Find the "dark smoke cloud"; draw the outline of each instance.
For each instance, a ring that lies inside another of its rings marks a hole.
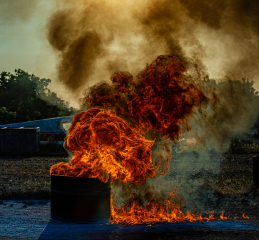
[[[259,71],[257,70],[259,66],[258,58],[259,50],[258,38],[259,36],[259,2],[251,0],[227,0],[229,1],[217,0],[208,1],[200,0],[183,0],[181,2],[185,8],[189,17],[194,20],[197,25],[203,25],[210,29],[212,33],[216,32],[215,36],[226,41],[224,44],[226,49],[219,49],[222,53],[226,52],[229,57],[228,62],[223,68],[226,78],[239,79],[239,80],[243,77],[254,79],[255,77],[259,78]]]
[[[141,2],[133,1],[127,1],[123,3],[101,0],[96,1],[77,1],[75,4],[68,1],[63,1],[63,5],[51,18],[48,25],[48,39],[53,48],[59,51],[60,58],[58,66],[58,70],[59,80],[69,89],[75,93],[92,84],[97,81],[102,80],[97,78],[103,77],[107,79],[114,71],[130,71],[135,75],[149,62],[162,54],[175,54],[189,61],[190,68],[198,70],[192,64],[193,60],[198,61],[202,51],[201,46],[194,36],[194,30],[190,21],[184,14],[182,6],[176,1],[165,0],[161,1],[145,1]],[[199,52],[195,51],[192,55],[187,57],[181,43],[183,39],[189,43],[195,49],[199,48]],[[83,43],[77,48],[77,43]],[[85,38],[84,42],[80,41]],[[200,76],[204,74],[197,74]]]
[[[50,44],[60,52],[60,60],[58,68],[60,81],[64,83],[72,92],[76,92],[81,88],[91,85],[100,77],[107,78],[115,71],[129,71],[135,74],[143,67],[145,63],[149,62],[158,55],[165,54],[176,54],[189,62],[191,71],[198,78],[207,78],[208,72],[203,62],[206,57],[206,50],[197,36],[197,32],[201,29],[213,33],[214,38],[223,40],[223,47],[217,49],[227,57],[219,75],[239,79],[243,77],[253,78],[259,75],[257,56],[259,52],[258,36],[259,32],[259,3],[251,0],[214,0],[210,1],[198,0],[180,0],[125,1],[121,2],[100,0],[96,1],[79,1],[75,3],[70,1],[59,1],[60,7],[52,17],[48,25],[49,31],[48,35]],[[208,48],[214,39],[207,39]],[[120,50],[112,48],[119,45]]]
[[[71,92],[76,93],[103,79],[100,76],[107,80],[115,71],[128,71],[135,75],[149,62],[161,54],[175,54],[185,61],[188,75],[185,79],[196,80],[207,80],[209,75],[206,65],[206,53],[214,39],[207,39],[207,48],[199,38],[203,34],[197,35],[200,30],[213,33],[213,37],[223,42],[223,46],[219,47],[218,52],[222,52],[222,56],[226,56],[221,69],[224,80],[246,77],[251,80],[259,74],[259,63],[258,59],[259,51],[258,35],[259,31],[259,17],[258,13],[259,3],[253,1],[237,0],[214,0],[210,1],[198,0],[167,0],[137,1],[123,1],[123,2],[99,0],[95,1],[78,1],[74,4],[69,1],[62,1],[58,10],[51,18],[48,25],[48,39],[53,48],[59,52],[60,59],[58,66],[58,73],[59,79]],[[222,90],[217,92],[218,98],[226,99],[220,101],[233,101],[225,97],[229,95]],[[221,110],[217,110],[219,115]]]
[[[256,33],[258,36],[259,32],[259,3],[258,1],[250,0],[231,0],[229,5],[228,6],[226,15],[230,17],[235,22],[239,25],[240,25],[246,29],[250,29]]]
[[[259,77],[258,71],[259,67],[258,57],[259,53],[259,46],[258,42],[259,38],[259,2],[250,0],[246,1],[242,0],[238,0],[236,1],[232,0],[229,4],[226,9],[224,20],[225,27],[223,32],[227,34],[231,34],[235,40],[234,44],[236,52],[236,58],[232,65],[230,62],[225,68],[225,70],[227,77],[237,79],[243,77],[248,78],[252,80],[258,81],[255,77]],[[233,50],[233,56],[235,53]]]
[[[181,33],[179,27],[183,24],[183,20],[181,14],[181,9],[176,5],[174,1],[167,0],[159,1],[152,1],[152,2],[145,10],[141,9],[142,13],[137,15],[141,24],[143,25],[143,31],[146,35],[146,38],[152,39],[160,44],[166,44],[166,52],[169,54],[176,54],[183,58],[183,50],[179,42],[179,38],[177,35]]]
[[[245,29],[252,29],[257,35],[259,32],[259,14],[258,16],[259,8],[259,2],[252,0],[214,0],[210,1],[198,0],[182,0],[181,4],[186,8],[188,16],[193,19],[198,23],[202,23],[213,29],[220,29],[226,27],[233,24],[237,26],[241,26]],[[241,29],[235,29],[239,31]]]
[[[79,89],[83,85],[82,81],[90,75],[94,66],[94,63],[99,54],[102,52],[101,46],[101,42],[100,38],[97,33],[93,32],[86,32],[84,35],[77,38],[72,43],[62,55],[62,60],[59,69],[59,76],[70,89]]]
[[[169,0],[152,0],[146,7],[137,12],[136,17],[139,23],[142,27],[142,31],[148,41],[152,43],[152,47],[150,48],[150,52],[155,51],[151,48],[161,48],[161,54],[175,54],[185,61],[185,65],[192,79],[207,79],[208,75],[207,69],[202,60],[205,54],[204,49],[195,35],[195,29],[190,19],[186,14],[186,10],[184,6],[181,2]],[[185,49],[188,45],[192,48],[188,55]]]
[[[89,76],[92,72],[94,68],[94,63],[98,56],[103,52],[101,38],[98,33],[94,30],[90,30],[86,27],[82,26],[85,24],[90,26],[89,19],[84,21],[83,23],[74,16],[73,12],[67,9],[67,10],[57,12],[50,20],[49,25],[48,39],[53,48],[60,51],[60,61],[58,67],[58,76],[60,80],[64,83],[66,87],[74,92],[78,89],[84,85],[84,82]]]
[[[223,41],[223,47],[219,47],[218,52],[222,51],[222,55],[227,56],[221,69],[225,80],[248,77],[250,80],[259,75],[259,63],[258,59],[259,51],[258,37],[259,31],[259,17],[258,13],[259,3],[242,0],[214,0],[210,1],[198,0],[167,0],[137,1],[125,1],[121,2],[101,0],[93,1],[86,1],[80,0],[75,3],[68,1],[62,1],[58,10],[50,19],[48,27],[48,39],[53,48],[59,52],[60,60],[58,66],[58,72],[59,80],[72,92],[78,95],[79,91],[101,80],[100,76],[107,80],[116,71],[128,71],[135,75],[149,62],[161,54],[176,54],[184,61],[187,72],[186,81],[208,80],[209,75],[205,60],[207,50],[214,39],[207,39],[207,48],[199,38],[197,32],[201,30],[213,33],[213,37]],[[224,122],[226,127],[223,131],[211,130],[211,135],[215,139],[215,144],[222,142],[223,137],[229,139],[234,132],[251,126],[256,117],[254,103],[250,104],[252,100],[242,93],[240,97],[237,93],[234,98],[230,98],[234,89],[239,85],[234,83],[231,88],[226,83],[222,88],[217,87],[215,94],[219,100],[216,105],[206,109],[207,117],[200,121],[202,126],[207,127],[208,123],[218,128]],[[240,105],[239,102],[243,102],[242,113],[235,107]],[[241,120],[240,115],[245,116],[241,122],[235,119]],[[223,147],[217,147],[221,152]],[[253,105],[252,109],[247,105]],[[244,114],[247,110],[248,114]]]
[[[222,26],[221,18],[225,8],[226,8],[227,1],[221,0],[214,1],[194,0],[182,0],[181,2],[186,9],[186,11],[189,17],[193,19],[197,22],[201,22],[205,24],[209,27],[215,29],[220,29]]]
[[[107,80],[115,71],[130,71],[134,77],[142,69],[159,55],[168,54],[177,54],[185,62],[188,73],[186,80],[194,83],[198,79],[207,80],[209,76],[206,63],[207,54],[214,46],[217,54],[221,53],[220,62],[224,62],[219,70],[223,80],[246,77],[252,79],[259,76],[259,38],[259,2],[242,0],[163,0],[123,1],[104,0],[86,1],[78,0],[75,4],[70,1],[64,1],[64,6],[51,19],[49,23],[49,43],[60,53],[59,72],[59,80],[75,93],[100,81],[100,76]],[[199,197],[205,199],[214,194],[213,190],[205,192],[202,188],[204,180],[195,181],[188,176],[206,170],[211,174],[219,174],[221,158],[210,156],[209,152],[205,151],[211,147],[221,153],[228,149],[231,137],[238,132],[244,132],[254,124],[257,116],[258,102],[250,91],[250,87],[243,89],[239,82],[229,82],[219,85],[212,81],[208,85],[211,91],[206,92],[208,97],[213,100],[210,105],[204,106],[203,112],[198,112],[188,119],[188,123],[191,128],[186,127],[186,132],[182,131],[182,138],[175,147],[184,152],[177,163],[172,157],[168,175],[150,179],[144,184],[139,187],[138,198],[144,206],[150,198],[150,192],[163,199],[165,193],[172,191],[176,186],[187,207],[200,202]],[[118,191],[114,187],[113,192],[118,196],[118,206],[128,200],[135,187],[120,185]],[[197,157],[187,151],[198,151]],[[219,41],[223,45],[212,46]],[[160,149],[153,149],[154,155]],[[152,191],[147,192],[149,186]],[[205,38],[206,44],[202,43]]]
[[[35,0],[0,0],[0,20],[6,23],[11,24],[19,22],[25,22],[29,21],[36,11],[35,10],[38,6],[39,5],[39,1]]]
[[[73,20],[71,16],[71,12],[67,11],[61,11],[56,13],[55,13],[50,20],[49,26],[48,39],[54,49],[61,51],[63,51],[66,47],[70,45],[75,35],[75,31],[70,25]]]
[[[78,1],[75,3],[71,3],[71,1],[63,1],[63,6],[61,3],[59,9],[50,19],[48,25],[48,39],[53,48],[59,52],[58,75],[59,80],[73,93],[79,93],[87,84],[91,83],[92,76],[97,72],[102,73],[108,69],[109,74],[120,66],[120,60],[116,58],[116,54],[107,59],[106,56],[109,52],[108,47],[113,43],[115,33],[119,36],[125,32],[125,27],[124,23],[119,22],[121,15],[117,13],[117,9],[112,7],[110,3],[103,0],[98,1]],[[102,59],[105,59],[105,63],[101,63]],[[102,64],[100,68],[96,65]],[[124,41],[127,42],[128,38]]]

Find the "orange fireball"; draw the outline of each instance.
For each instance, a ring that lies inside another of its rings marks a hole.
[[[153,165],[151,158],[151,147],[155,142],[144,138],[146,131],[151,130],[161,136],[174,140],[181,132],[181,124],[197,109],[201,110],[202,104],[206,104],[209,100],[203,92],[202,88],[186,77],[184,63],[177,55],[159,56],[138,75],[137,81],[133,81],[133,76],[129,73],[116,73],[111,77],[112,85],[101,83],[90,88],[90,92],[84,99],[83,104],[94,108],[75,115],[70,127],[68,136],[66,137],[65,148],[74,153],[70,163],[60,163],[52,166],[50,171],[53,175],[73,177],[97,178],[103,182],[118,180],[123,183],[130,182],[136,184],[142,184],[148,178],[156,177],[167,174],[171,157],[171,151],[169,146],[165,145],[164,150],[157,151],[157,161],[153,160],[157,166]],[[221,214],[219,219],[215,218],[211,212],[207,218],[197,214],[193,214],[189,211],[185,214],[181,211],[179,206],[170,201],[177,195],[175,191],[170,194],[166,204],[156,202],[151,198],[148,206],[139,206],[138,202],[133,199],[122,208],[113,206],[113,202],[111,198],[111,216],[110,221],[114,223],[137,224],[151,224],[157,222],[173,222],[210,220],[224,220],[229,219]],[[132,126],[122,119],[116,116],[116,112],[132,122]],[[156,172],[160,165],[162,160],[166,166],[164,171]],[[95,107],[113,107],[116,111],[109,111]],[[244,214],[242,218],[247,218]],[[237,217],[233,219],[241,219]]]
[[[103,182],[112,181],[117,179],[124,183],[129,182],[140,184],[144,182],[146,178],[153,177],[156,170],[153,166],[151,158],[151,147],[155,141],[146,140],[139,130],[132,128],[122,119],[116,116],[116,112],[97,108],[93,108],[89,110],[81,112],[75,115],[70,127],[65,146],[70,151],[74,153],[70,163],[60,163],[51,167],[51,174],[62,176],[78,177],[97,178]]]
[[[187,79],[185,72],[186,72],[185,63],[181,60],[179,56],[173,55],[167,55],[165,56],[159,56],[141,72],[137,75],[137,80],[133,81],[133,76],[127,72],[116,73],[111,76],[112,84],[103,83],[95,85],[89,90],[88,94],[84,99],[83,104],[92,107],[98,106],[105,107],[115,107],[117,112],[126,116],[132,120],[140,126],[145,126],[156,132],[162,132],[164,136],[174,139],[180,134],[181,130],[180,126],[193,112],[195,108],[201,110],[201,105],[209,101],[203,92],[201,88],[196,85],[194,80]]]

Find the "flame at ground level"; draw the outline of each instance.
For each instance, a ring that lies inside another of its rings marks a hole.
[[[70,163],[60,163],[52,166],[50,170],[51,174],[59,176],[75,177],[96,178],[103,182],[112,182],[116,180],[123,183],[143,184],[147,178],[166,174],[168,170],[168,162],[171,157],[165,157],[166,161],[166,170],[159,173],[157,171],[162,162],[153,165],[151,157],[151,147],[155,141],[146,140],[143,133],[140,129],[132,127],[122,119],[116,116],[115,112],[97,108],[92,109],[76,114],[69,130],[69,134],[66,139],[66,148],[74,153]],[[169,196],[165,204],[160,203],[155,201],[151,198],[148,206],[140,206],[133,198],[121,208],[113,205],[113,201],[111,198],[111,213],[110,222],[133,225],[138,224],[149,224],[161,222],[166,222],[170,223],[187,221],[192,222],[198,221],[221,220],[226,220],[231,218],[223,216],[223,211],[219,219],[214,217],[213,212],[207,214],[208,216],[204,217],[200,214],[193,214],[189,211],[185,214],[181,211],[181,207],[172,202],[176,195],[176,191],[173,191]],[[171,155],[170,149],[165,149],[164,156]],[[164,153],[157,151],[158,158]],[[244,215],[241,219],[248,219]],[[235,217],[232,219],[239,219],[241,218]]]
[[[243,214],[241,218],[236,215],[232,218],[229,216],[225,218],[223,210],[221,213],[220,218],[214,218],[214,210],[209,213],[205,213],[209,216],[203,218],[202,214],[192,214],[189,209],[186,214],[183,213],[180,206],[178,206],[169,200],[175,197],[176,193],[174,190],[169,196],[170,199],[167,200],[166,204],[158,203],[151,198],[148,206],[140,207],[136,201],[131,202],[129,211],[127,208],[127,202],[122,208],[113,206],[113,200],[111,195],[111,216],[109,220],[112,224],[113,223],[119,224],[118,223],[131,225],[142,224],[152,224],[162,222],[172,223],[188,221],[189,222],[203,221],[218,220],[232,220],[249,219],[249,217]]]

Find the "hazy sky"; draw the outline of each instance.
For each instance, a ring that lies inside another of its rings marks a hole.
[[[210,78],[218,79],[226,77],[237,78],[247,77],[255,82],[255,87],[259,89],[258,55],[259,51],[258,36],[258,4],[253,5],[255,1],[249,0],[214,0],[210,1],[196,0],[191,1],[163,0],[152,0],[148,1],[126,0],[122,1],[112,0],[58,0],[0,0],[0,71],[12,72],[16,69],[20,68],[41,78],[49,78],[53,81],[49,87],[64,99],[69,101],[74,105],[86,87],[100,80],[108,80],[114,71],[128,71],[135,74],[158,55],[176,53],[202,63],[202,69],[208,73]]]
[[[47,29],[46,27],[48,19],[56,8],[54,1],[48,0],[0,0],[0,72],[5,71],[13,73],[15,69],[21,68],[22,69],[41,78],[50,78],[53,82],[49,85],[52,90],[56,92],[63,98],[71,101],[68,91],[66,91],[62,84],[57,83],[56,78],[57,53],[54,52],[47,39]],[[71,104],[76,104],[76,102],[72,100]]]

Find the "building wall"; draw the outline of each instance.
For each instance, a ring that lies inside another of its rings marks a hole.
[[[0,155],[4,155],[9,154],[13,155],[26,154],[33,154],[37,152],[38,150],[39,138],[38,140],[39,134],[39,128],[0,128]]]

